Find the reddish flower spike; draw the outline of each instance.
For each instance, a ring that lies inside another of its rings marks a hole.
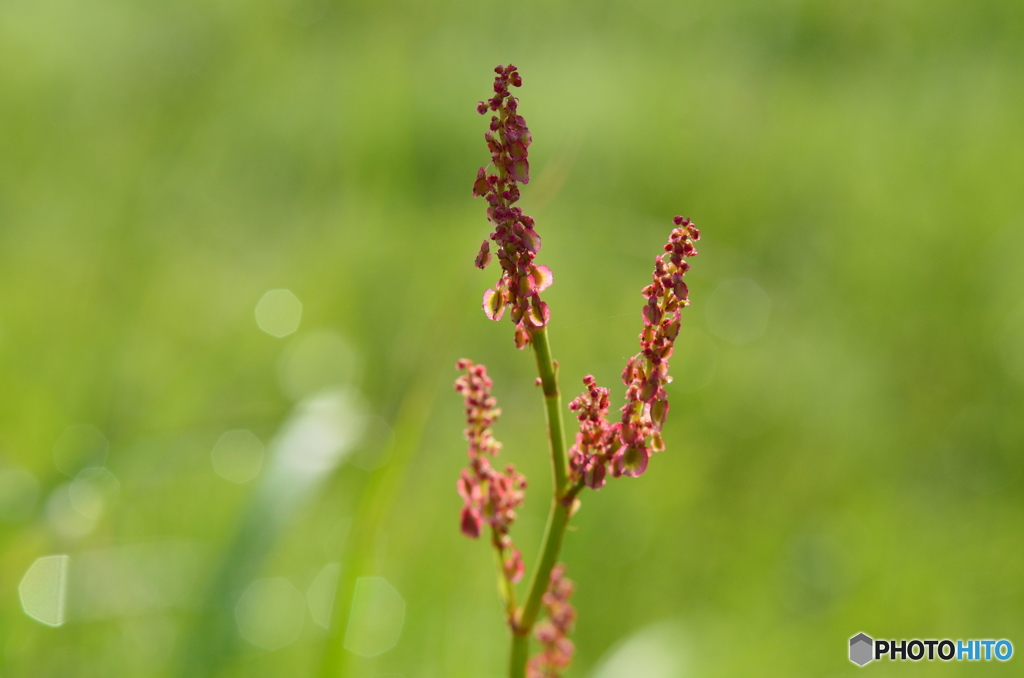
[[[478,538],[485,524],[491,526],[494,542],[500,552],[505,577],[513,584],[522,578],[524,569],[520,553],[515,547],[508,531],[516,518],[516,510],[523,501],[527,481],[510,463],[503,472],[493,468],[489,460],[497,456],[502,446],[493,438],[491,427],[502,414],[491,394],[492,383],[484,366],[463,358],[457,362],[456,368],[465,373],[455,380],[455,389],[463,396],[467,424],[464,434],[468,442],[469,466],[461,472],[457,485],[458,492],[463,501],[460,517],[460,531],[469,538]]]
[[[514,65],[495,67],[494,96],[476,106],[479,113],[494,112],[485,139],[491,154],[491,166],[478,170],[473,186],[473,195],[485,198],[488,204],[487,215],[495,229],[490,238],[496,246],[496,255],[502,268],[502,274],[490,297],[485,297],[484,310],[489,319],[500,320],[505,307],[510,308],[512,321],[516,324],[515,343],[519,349],[525,348],[530,342],[530,330],[546,326],[550,315],[547,306],[536,296],[552,282],[550,269],[534,264],[534,259],[541,247],[541,237],[536,233],[534,220],[515,205],[520,196],[519,184],[527,184],[530,178],[528,157],[532,136],[523,117],[517,113],[519,100],[510,94],[509,88],[522,86],[522,79]],[[481,269],[491,260],[489,246],[481,247],[475,263]]]
[[[570,666],[574,652],[574,644],[567,638],[573,628],[576,615],[575,610],[569,601],[574,591],[574,583],[565,576],[565,566],[561,562],[552,568],[548,588],[541,599],[546,613],[546,619],[535,627],[535,635],[542,646],[541,652],[530,659],[527,665],[527,677],[532,678],[556,678]]]

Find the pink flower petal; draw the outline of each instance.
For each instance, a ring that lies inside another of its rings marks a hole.
[[[523,242],[524,247],[532,253],[536,254],[541,249],[541,238],[533,229],[524,227],[520,232],[520,236]]]
[[[512,163],[509,169],[510,173],[514,179],[516,181],[523,184],[528,184],[530,179],[529,172],[529,160],[523,159]]]
[[[504,312],[505,306],[503,302],[503,295],[492,289],[487,289],[483,296],[483,310],[488,318],[495,321],[500,320]]]
[[[482,520],[478,512],[468,506],[463,506],[461,513],[461,520],[460,528],[463,534],[468,537],[474,539],[479,537]]]
[[[539,265],[531,266],[530,275],[534,280],[536,292],[541,292],[549,287],[553,282],[553,275],[551,271],[547,266]]]

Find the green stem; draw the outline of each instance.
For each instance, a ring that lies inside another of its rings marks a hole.
[[[513,630],[509,673],[510,677],[519,678],[524,677],[529,653],[529,632],[521,633]]]
[[[522,608],[513,627],[509,672],[510,678],[524,678],[529,651],[529,637],[539,612],[542,597],[548,586],[551,571],[557,561],[571,513],[571,506],[575,493],[567,490],[567,472],[564,427],[560,395],[557,382],[557,367],[551,357],[546,328],[541,328],[531,332],[531,341],[533,345],[545,400],[547,425],[552,460],[554,481],[553,496],[538,561]]]
[[[554,491],[556,497],[560,497],[565,493],[567,476],[564,428],[561,401],[557,380],[557,365],[552,361],[546,327],[542,327],[531,332],[531,343],[534,348],[538,370],[541,379],[546,409],[546,417],[554,474]]]
[[[512,645],[512,662],[510,668],[510,678],[524,678],[526,659],[528,653],[529,636],[536,621],[540,609],[542,597],[548,586],[551,571],[557,561],[572,508],[564,504],[559,500],[553,500],[544,534],[541,553],[530,584],[526,599],[513,632]]]
[[[515,586],[509,578],[504,568],[505,550],[501,545],[500,537],[497,531],[492,527],[492,543],[498,575],[498,586],[501,597],[505,607],[506,620],[511,624],[515,618],[517,608],[515,590]]]

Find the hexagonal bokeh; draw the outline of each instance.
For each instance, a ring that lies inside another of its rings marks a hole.
[[[366,657],[372,657],[388,651],[398,643],[404,622],[405,602],[397,590],[382,577],[366,577],[357,579],[345,638],[344,647],[355,654]]]
[[[55,627],[60,626],[66,621],[66,605],[68,573],[70,558],[66,555],[52,555],[37,559],[27,570],[18,587],[19,597],[24,611],[27,615],[44,624]]]
[[[65,429],[54,444],[53,450],[54,462],[58,469],[69,477],[75,477],[83,468],[104,466],[109,446],[103,434],[94,426],[87,424],[70,426]]]
[[[262,466],[264,455],[264,446],[254,434],[247,430],[240,429],[228,431],[221,435],[211,451],[211,459],[214,470],[219,476],[233,483],[241,484],[249,481],[258,476]]]
[[[281,387],[286,396],[295,402],[330,387],[346,385],[357,382],[359,361],[353,348],[343,337],[335,332],[323,330],[298,336],[291,340],[278,362],[278,374]]]
[[[301,319],[302,305],[299,299],[288,289],[275,289],[265,293],[258,303],[255,309],[256,320],[259,328],[268,334],[280,338],[294,333],[298,328]]]
[[[319,572],[307,591],[307,600],[310,614],[316,624],[324,628],[329,628],[331,619],[334,600],[341,568],[339,563],[329,563]]]
[[[859,666],[863,666],[873,660],[873,639],[863,633],[860,633],[850,639],[849,657],[851,661]]]
[[[301,632],[306,612],[306,602],[304,596],[285,578],[271,578],[253,581],[240,598],[235,610],[236,621],[240,635],[254,645],[267,650],[275,650],[286,646],[297,640]]]
[[[87,535],[94,530],[98,523],[98,518],[75,509],[71,494],[72,483],[65,483],[55,488],[50,494],[45,503],[44,512],[47,526],[56,534],[65,539],[72,540],[77,540]],[[76,498],[80,506],[85,506],[82,496]]]
[[[107,505],[120,490],[120,483],[112,473],[103,467],[91,467],[82,470],[68,488],[68,494],[71,506],[75,511],[84,516],[95,520],[101,517]]]

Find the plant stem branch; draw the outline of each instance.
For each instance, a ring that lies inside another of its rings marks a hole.
[[[529,651],[529,637],[539,612],[542,597],[548,586],[551,571],[557,561],[571,513],[571,504],[576,492],[567,491],[567,471],[564,427],[561,402],[557,381],[557,366],[552,359],[546,329],[542,327],[531,332],[531,343],[534,349],[545,400],[547,425],[553,470],[553,497],[539,556],[524,603],[512,628],[512,642],[509,670],[509,678],[524,678]]]
[[[546,327],[542,327],[531,332],[531,343],[534,349],[537,365],[545,400],[547,425],[553,468],[555,497],[562,497],[566,489],[567,475],[564,428],[560,393],[557,381],[557,364],[552,360]]]
[[[491,534],[491,539],[497,570],[499,592],[505,607],[506,618],[510,625],[514,624],[515,616],[517,608],[515,586],[509,577],[504,566],[505,550],[501,544],[499,535],[492,525]]]

